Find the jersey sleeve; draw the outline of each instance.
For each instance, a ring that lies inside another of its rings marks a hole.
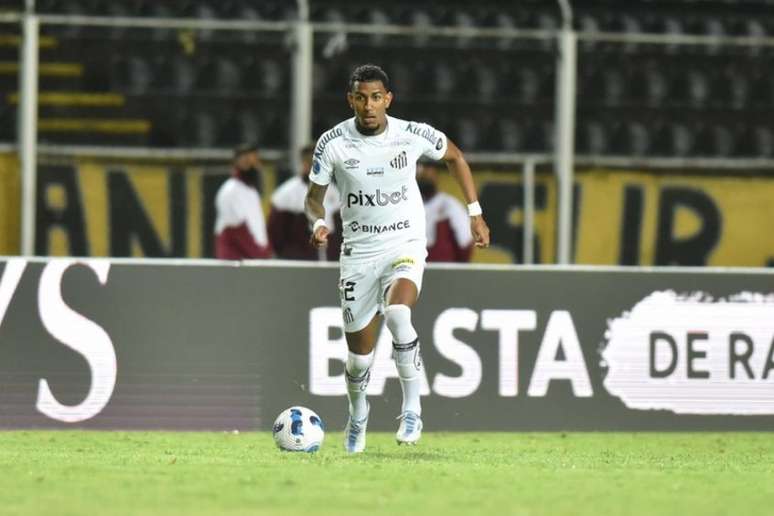
[[[440,131],[427,124],[412,122],[408,124],[407,130],[413,134],[415,139],[416,144],[420,147],[421,155],[435,161],[442,159],[447,150],[448,144],[446,135]]]
[[[328,185],[332,181],[334,169],[334,164],[330,153],[329,142],[326,134],[321,137],[318,141],[315,148],[309,177],[312,182],[322,186]]]

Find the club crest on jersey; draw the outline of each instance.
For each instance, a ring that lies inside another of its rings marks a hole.
[[[390,161],[390,164],[393,169],[401,169],[407,166],[408,162],[407,153],[403,151]]]
[[[360,161],[356,159],[352,158],[345,161],[344,162],[345,168],[348,169],[354,169],[358,168]]]

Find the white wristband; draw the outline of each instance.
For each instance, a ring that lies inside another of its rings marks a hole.
[[[315,233],[320,227],[327,226],[325,220],[321,218],[318,218],[314,223],[312,227],[312,233]]]
[[[470,217],[478,216],[482,215],[482,209],[478,201],[468,204],[467,207],[468,213]]]

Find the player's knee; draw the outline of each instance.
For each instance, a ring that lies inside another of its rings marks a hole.
[[[361,377],[368,371],[372,364],[374,359],[374,352],[369,353],[364,355],[351,352],[349,352],[346,364],[346,370],[347,374],[353,377]]]
[[[392,335],[395,344],[409,344],[417,339],[417,335],[415,330],[411,321],[411,310],[409,306],[401,304],[389,305],[385,310],[385,318],[386,324]]]

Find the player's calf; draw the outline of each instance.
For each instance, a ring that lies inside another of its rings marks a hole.
[[[386,323],[393,336],[393,354],[403,393],[403,400],[400,418],[401,422],[396,438],[399,443],[415,443],[420,439],[422,429],[420,396],[422,365],[419,342],[416,332],[411,322],[411,309],[405,305],[389,305],[385,311]]]

